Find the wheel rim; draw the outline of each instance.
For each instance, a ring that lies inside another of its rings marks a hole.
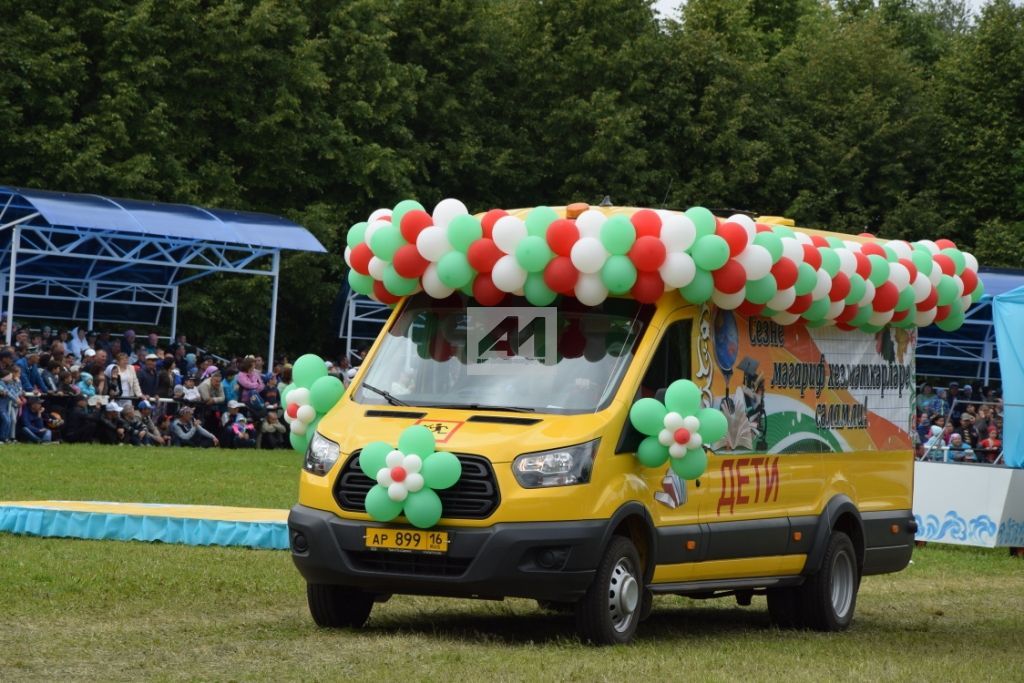
[[[852,606],[854,591],[855,572],[852,559],[846,551],[839,551],[834,557],[831,571],[832,605],[837,618],[846,618]]]
[[[631,564],[627,558],[621,558],[616,564],[611,574],[608,593],[608,607],[612,625],[616,632],[622,633],[630,628],[635,618],[640,601],[640,585],[635,575]]]

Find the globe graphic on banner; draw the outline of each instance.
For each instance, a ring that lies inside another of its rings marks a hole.
[[[738,354],[738,331],[736,321],[732,311],[719,309],[716,314],[714,321],[714,350],[717,362],[727,379],[731,376]]]

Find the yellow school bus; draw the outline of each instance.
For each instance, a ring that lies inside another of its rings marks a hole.
[[[481,306],[463,291],[439,299],[422,291],[401,298],[343,398],[316,427],[301,475],[299,499],[289,515],[292,557],[307,583],[310,614],[321,627],[360,627],[376,602],[401,594],[490,599],[532,598],[548,608],[574,610],[580,637],[596,644],[628,643],[651,610],[652,596],[730,597],[747,606],[754,595],[765,595],[772,620],[778,626],[840,631],[851,623],[861,577],[901,570],[909,563],[916,529],[912,512],[913,464],[911,439],[916,329],[886,325],[873,332],[744,313],[742,308],[688,303],[676,288],[652,301],[611,295],[596,306],[566,296],[542,308],[511,292],[497,306]],[[385,523],[366,514],[366,498],[375,483],[360,467],[360,453],[372,442],[394,443],[413,424],[430,430],[438,450],[453,453],[462,467],[457,483],[438,492],[444,512],[436,525],[418,529],[400,515]],[[681,378],[695,383],[704,405],[722,411],[729,427],[715,443],[706,443],[707,469],[693,480],[681,479],[670,466],[646,467],[635,457],[643,436],[630,421],[630,410],[640,397],[663,400],[668,387]],[[547,362],[509,364],[508,360],[541,337]],[[827,236],[852,244],[865,239],[792,228],[792,234]],[[492,326],[490,338],[474,335],[480,312]],[[637,209],[600,209],[629,216]]]

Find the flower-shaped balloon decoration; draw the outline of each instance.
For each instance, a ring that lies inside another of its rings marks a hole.
[[[292,368],[293,384],[280,387],[279,392],[282,404],[286,407],[284,417],[290,428],[290,442],[293,448],[300,453],[305,453],[309,440],[315,432],[320,420],[341,398],[344,392],[344,386],[339,378],[328,375],[326,364],[320,357],[314,354],[307,354],[298,358]]]
[[[693,480],[701,476],[706,469],[708,459],[702,446],[719,440],[726,434],[727,420],[719,410],[700,407],[701,397],[700,389],[690,380],[677,380],[667,388],[664,404],[653,398],[643,398],[634,403],[630,411],[630,419],[634,427],[647,436],[641,443],[637,451],[637,457],[644,466],[654,468],[660,467],[670,460],[673,471],[682,479]]]
[[[435,452],[435,440],[432,432],[424,426],[414,425],[404,430],[399,437],[397,449],[385,441],[372,442],[363,448],[359,457],[359,465],[365,475],[378,483],[366,495],[365,508],[371,519],[382,522],[390,521],[403,514],[412,525],[424,529],[434,526],[442,516],[442,503],[435,490],[450,488],[457,482],[462,473],[460,461],[450,452]]]

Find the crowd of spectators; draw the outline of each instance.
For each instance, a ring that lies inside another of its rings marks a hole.
[[[12,345],[0,348],[0,443],[96,442],[113,445],[152,446],[182,446],[277,449],[290,447],[288,426],[284,418],[277,386],[291,382],[291,368],[286,359],[266,368],[264,359],[256,354],[229,360],[206,354],[190,345],[183,334],[172,340],[161,339],[155,331],[139,338],[131,328],[118,335],[84,328],[58,329],[43,326],[39,331],[24,327],[16,328]],[[336,363],[327,362],[328,371],[348,383],[349,361],[343,358]],[[0,338],[6,338],[6,321],[0,321]]]
[[[936,389],[929,383],[921,384],[916,399],[916,417],[915,444],[918,458],[934,461],[980,463],[996,463],[1002,459],[1003,401],[997,390],[987,387],[977,391],[969,383],[962,386],[954,381],[949,383],[947,389]]]

